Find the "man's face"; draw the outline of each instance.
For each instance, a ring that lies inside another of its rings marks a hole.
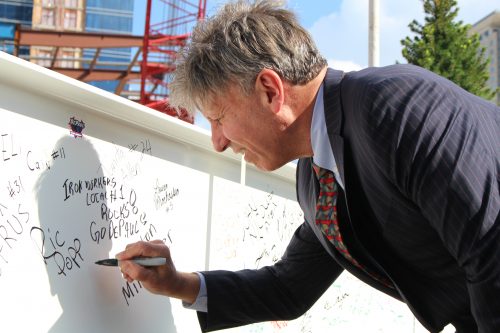
[[[289,161],[283,153],[282,144],[282,132],[280,128],[280,117],[270,109],[256,93],[247,96],[243,94],[237,86],[234,86],[205,104],[202,113],[211,124],[212,140],[215,151],[222,152],[230,147],[235,153],[241,153],[245,155],[245,160],[262,170],[271,171],[281,167]]]

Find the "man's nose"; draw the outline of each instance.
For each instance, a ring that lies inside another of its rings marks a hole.
[[[220,125],[212,123],[211,126],[211,131],[212,143],[214,147],[214,149],[218,152],[222,152],[226,150],[229,146],[230,141],[225,137],[222,130]]]

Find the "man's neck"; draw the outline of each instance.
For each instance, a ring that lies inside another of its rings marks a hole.
[[[291,143],[295,145],[297,158],[305,157],[309,157],[313,155],[310,137],[311,124],[314,107],[318,91],[323,81],[326,74],[327,69],[326,67],[312,80],[304,85],[296,85],[288,87],[289,91],[288,92],[289,99],[288,104],[290,106],[294,119],[293,123],[287,128],[287,136]]]

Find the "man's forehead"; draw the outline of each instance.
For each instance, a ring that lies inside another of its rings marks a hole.
[[[214,117],[218,115],[226,109],[231,107],[233,108],[241,103],[245,98],[249,98],[249,96],[243,92],[240,86],[237,83],[228,85],[224,88],[219,89],[215,91],[208,93],[198,103],[200,111],[204,116],[208,115]]]
[[[209,94],[204,97],[203,101],[200,101],[200,107],[203,114],[207,113],[211,114],[218,113],[228,104],[230,103],[230,97],[234,92],[226,90],[224,92],[216,93]]]
[[[202,100],[199,101],[198,106],[199,109],[202,114],[205,115],[214,113],[217,108],[218,103],[213,96],[204,96]]]

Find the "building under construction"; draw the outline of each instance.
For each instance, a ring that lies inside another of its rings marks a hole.
[[[79,80],[83,81],[192,123],[194,119],[185,112],[174,110],[168,106],[168,85],[169,75],[175,68],[175,56],[185,44],[196,21],[205,17],[206,0],[157,0],[137,1],[136,5],[145,6],[144,31],[143,35],[132,35],[134,8],[134,0],[107,1],[97,0],[17,0],[0,5],[0,50],[4,51]]]

